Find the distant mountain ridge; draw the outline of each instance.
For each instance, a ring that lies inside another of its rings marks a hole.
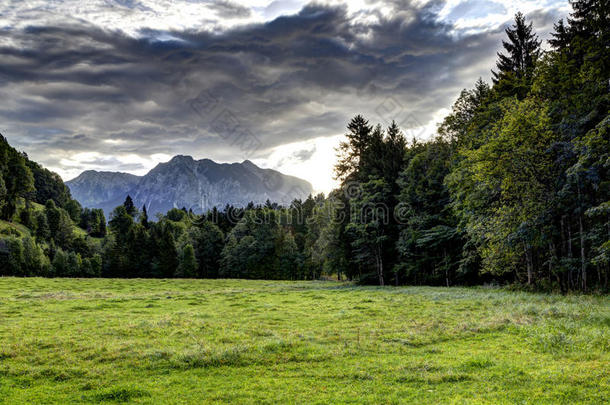
[[[199,214],[215,207],[222,208],[227,204],[238,206],[244,206],[251,202],[263,204],[266,200],[288,205],[294,198],[306,198],[313,190],[310,182],[269,169],[263,169],[248,160],[241,163],[217,163],[209,159],[196,160],[189,156],[178,155],[166,163],[159,164],[143,177],[117,172],[86,171],[74,179],[66,182],[72,194],[85,208],[102,208],[107,215],[129,195],[140,209],[145,204],[150,215],[167,212],[171,208],[188,208]]]
[[[125,194],[130,192],[138,183],[142,177],[125,173],[88,170],[82,173],[76,178],[66,183],[71,190],[78,194],[77,200],[85,207],[94,208],[96,204],[113,201],[118,199],[125,198]]]

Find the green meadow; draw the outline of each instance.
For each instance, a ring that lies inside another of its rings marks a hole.
[[[221,280],[155,280],[0,278],[0,403],[13,404],[135,403],[140,404],[275,403],[428,403],[533,403],[605,403],[610,396],[610,301],[608,297],[544,295],[488,288],[362,287],[342,283]]]

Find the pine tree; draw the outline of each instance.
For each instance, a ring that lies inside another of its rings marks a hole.
[[[278,260],[277,278],[282,279],[290,279],[295,280],[298,273],[298,249],[294,237],[291,232],[281,229],[279,233],[280,235],[277,242],[277,245],[275,254]]]
[[[122,242],[127,235],[129,231],[134,224],[133,217],[130,216],[126,207],[124,205],[116,207],[111,216],[111,220],[109,221],[109,225],[111,230],[116,236],[118,241]]]
[[[93,225],[91,235],[95,237],[102,237],[106,236],[107,232],[106,219],[104,213],[102,209],[93,209],[92,212],[93,221]]]
[[[94,277],[100,277],[102,272],[102,268],[103,262],[101,255],[96,253],[89,259],[90,261],[91,276]]]
[[[357,115],[350,122],[347,127],[349,132],[346,135],[347,141],[340,144],[338,151],[338,162],[335,168],[335,175],[337,179],[344,180],[356,171],[360,163],[360,161],[365,151],[370,145],[371,136],[373,129],[365,119],[361,115]]]
[[[387,229],[390,213],[385,203],[389,198],[390,188],[383,179],[374,179],[362,185],[362,194],[353,200],[351,218],[345,229],[352,236],[356,262],[367,268],[372,268],[379,285],[385,285],[387,267],[384,269],[384,245],[388,238]]]
[[[566,49],[569,45],[571,41],[572,37],[570,30],[565,25],[563,20],[560,20],[558,23],[554,24],[554,32],[551,33],[552,39],[548,40],[549,44],[556,50],[561,50]]]
[[[126,210],[127,214],[131,216],[132,218],[136,216],[137,214],[137,210],[130,195],[129,194],[123,204]]]
[[[59,219],[58,226],[56,232],[53,236],[56,243],[61,247],[65,249],[70,248],[71,243],[74,238],[74,228],[73,223],[69,215],[65,210],[59,209],[60,214]]]
[[[62,249],[58,249],[55,253],[52,263],[53,270],[53,274],[58,277],[64,277],[68,275],[69,271],[69,258],[67,253],[65,253]]]
[[[53,200],[48,200],[45,206],[45,213],[47,217],[48,222],[52,235],[56,231],[59,221],[59,211],[56,206]]]
[[[140,222],[143,227],[147,229],[149,228],[148,216],[147,211],[146,205],[143,205],[142,209],[142,213],[140,217]]]
[[[515,24],[511,27],[504,29],[507,35],[509,40],[501,42],[507,54],[498,53],[497,72],[492,70],[494,84],[497,84],[505,75],[514,75],[518,78],[530,77],[533,73],[534,65],[539,57],[540,49],[540,42],[533,31],[532,23],[527,24],[524,15],[520,12],[515,15]]]
[[[397,124],[393,121],[386,131],[387,135],[383,143],[384,148],[382,160],[383,166],[383,176],[387,183],[391,185],[392,189],[392,195],[396,194],[398,190],[395,181],[402,168],[406,147],[406,140]]]
[[[445,117],[438,131],[441,136],[446,139],[459,146],[469,146],[476,142],[472,133],[472,129],[476,129],[475,122],[475,118],[481,111],[489,98],[491,91],[490,86],[480,78],[476,82],[474,88],[470,90],[464,89],[453,105],[451,114]]]
[[[224,235],[217,225],[209,221],[205,221],[197,226],[193,226],[189,231],[188,235],[189,239],[195,250],[196,257],[199,267],[198,276],[205,278],[214,278],[218,277],[222,250],[224,243]]]
[[[68,255],[67,268],[67,272],[66,276],[71,277],[76,277],[81,276],[82,264],[82,259],[81,255],[71,250]]]
[[[17,210],[17,203],[18,199],[28,196],[29,193],[34,190],[34,181],[32,172],[27,166],[24,156],[10,147],[3,137],[0,142],[3,142],[4,154],[7,156],[0,156],[5,159],[2,163],[3,169],[3,186],[5,197],[5,201],[0,214],[0,218],[11,222]]]
[[[19,215],[19,217],[20,223],[30,229],[34,229],[35,227],[33,215],[33,210],[31,206],[31,204],[27,199],[26,201],[26,205],[21,211]]]
[[[70,217],[75,223],[79,223],[80,221],[80,217],[82,212],[82,208],[79,202],[75,200],[71,199],[72,200],[69,200],[65,206],[65,209],[68,213]]]
[[[2,268],[2,271],[5,275],[22,276],[24,271],[24,250],[22,242],[20,239],[12,237],[5,241],[8,245],[9,252],[7,265],[6,270]]]
[[[576,0],[571,2],[573,11],[568,19],[569,26],[573,34],[587,36],[595,37],[603,41],[608,39],[610,28],[610,2],[607,0]],[[606,41],[606,45],[609,43]]]
[[[45,267],[48,266],[48,258],[46,258],[42,249],[31,236],[24,237],[22,242],[23,246],[23,271],[24,275],[33,276],[39,276],[44,275]]]
[[[175,239],[171,229],[171,221],[163,221],[163,222],[156,224],[153,230],[153,238],[156,260],[157,260],[155,272],[155,277],[171,277],[175,274],[176,270],[179,265],[179,256],[176,248]]]
[[[36,227],[36,236],[39,242],[46,241],[51,237],[47,216],[44,212],[38,212],[35,217]]]
[[[192,278],[196,277],[198,265],[195,256],[194,248],[190,243],[184,246],[180,259],[179,265],[176,271],[176,276],[183,278]]]
[[[124,243],[124,254],[127,259],[127,263],[128,267],[125,271],[129,277],[147,277],[150,273],[151,265],[151,244],[149,232],[144,227],[142,224],[134,224],[131,228]]]

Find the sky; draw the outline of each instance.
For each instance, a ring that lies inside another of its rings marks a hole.
[[[17,148],[26,152],[30,157],[69,180],[85,170],[122,171],[140,175],[177,154],[234,163],[248,159],[261,166],[310,180],[316,191],[327,192],[337,185],[332,175],[336,147],[342,138],[348,121],[356,114],[363,114],[371,123],[386,126],[395,119],[408,139],[425,139],[432,136],[462,89],[471,87],[479,76],[488,82],[506,29],[517,10],[524,13],[542,40],[548,38],[554,24],[571,11],[567,0],[498,1],[492,0],[362,0],[350,1],[252,0],[0,0],[0,132]]]

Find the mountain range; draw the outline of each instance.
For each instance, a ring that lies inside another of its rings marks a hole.
[[[191,209],[196,213],[202,213],[214,207],[222,209],[228,204],[235,206],[244,206],[251,202],[262,204],[268,200],[282,204],[288,204],[295,198],[306,198],[313,190],[310,183],[296,177],[285,175],[275,170],[261,168],[248,160],[241,163],[217,163],[209,159],[196,160],[189,156],[178,155],[168,162],[159,164],[144,176],[136,176],[131,174],[116,172],[85,171],[74,179],[66,182],[72,194],[85,208],[102,208],[107,215],[130,195],[138,207],[146,206],[149,215],[153,216],[159,213],[165,213],[172,208],[184,208]]]

